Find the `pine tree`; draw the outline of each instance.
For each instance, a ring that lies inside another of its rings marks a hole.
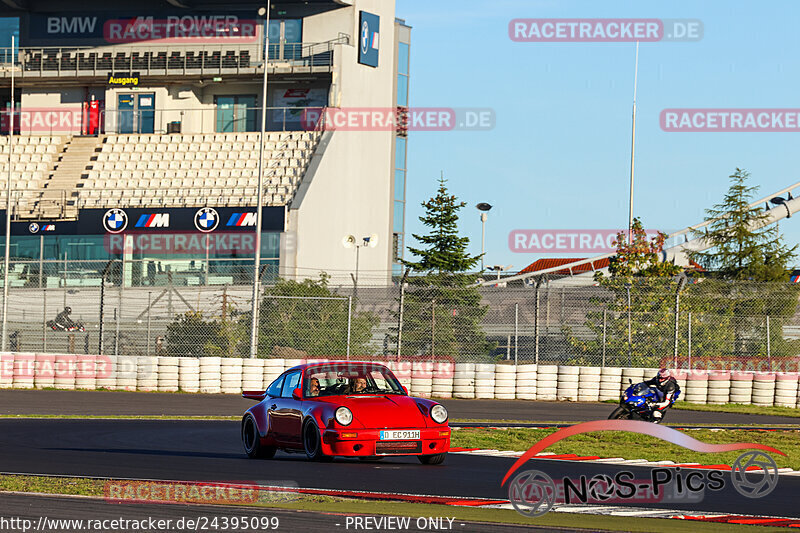
[[[424,246],[419,248],[409,247],[409,251],[420,259],[416,261],[402,261],[404,265],[416,274],[409,278],[410,289],[405,297],[403,311],[403,354],[454,357],[463,356],[488,355],[492,348],[480,326],[480,322],[488,310],[488,306],[481,305],[481,296],[475,283],[479,274],[469,272],[478,262],[481,256],[470,256],[467,251],[470,239],[458,235],[458,211],[466,205],[448,192],[446,181],[442,176],[436,196],[422,203],[426,213],[419,219],[431,231],[424,235],[412,235]],[[395,327],[393,341],[397,339]]]
[[[759,187],[746,184],[750,176],[747,171],[737,168],[734,174],[730,176],[731,184],[721,203],[706,211],[708,216],[706,220],[711,220],[706,232],[700,231],[696,234],[704,238],[711,247],[708,251],[693,253],[690,257],[708,270],[715,272],[725,279],[733,280],[774,281],[787,281],[789,264],[794,259],[796,246],[790,248],[785,245],[776,227],[770,227],[765,224],[767,216],[761,206],[751,207],[752,197]]]
[[[418,249],[409,247],[409,251],[420,258],[417,262],[403,261],[403,264],[415,271],[437,276],[449,284],[465,286],[474,282],[477,276],[471,276],[462,274],[475,266],[482,256],[470,256],[467,252],[469,238],[458,236],[458,211],[465,206],[466,202],[458,202],[456,197],[448,193],[445,179],[442,176],[439,180],[439,188],[436,196],[421,204],[426,210],[425,215],[420,217],[420,221],[432,230],[429,235],[420,235],[412,234],[414,238],[427,247]]]

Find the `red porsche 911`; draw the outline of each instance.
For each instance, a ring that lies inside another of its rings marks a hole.
[[[417,456],[421,463],[430,465],[443,463],[450,446],[450,431],[446,407],[429,399],[411,397],[389,369],[382,364],[355,362],[326,362],[300,365],[287,370],[263,391],[245,391],[242,396],[260,402],[246,411],[242,419],[241,434],[245,451],[250,458],[272,458],[278,449],[290,452],[304,452],[310,460],[329,460],[336,456],[355,457],[364,460],[377,460],[386,456]]]

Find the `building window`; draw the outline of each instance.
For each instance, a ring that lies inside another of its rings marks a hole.
[[[256,116],[258,112],[256,108],[256,96],[252,95],[235,95],[225,96],[220,95],[215,96],[216,112],[216,131],[221,133],[224,132],[237,132],[256,131]]]
[[[402,137],[396,137],[395,156],[395,169],[406,169],[406,139]]]
[[[394,201],[393,226],[393,230],[399,233],[403,233],[404,219],[404,202],[398,201]]]
[[[398,73],[406,75],[410,74],[409,73],[409,44],[407,43],[400,42],[398,48]]]
[[[396,104],[399,106],[408,106],[408,76],[398,74],[397,79],[397,100]]]

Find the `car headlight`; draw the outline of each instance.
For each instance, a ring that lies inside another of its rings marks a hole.
[[[344,426],[348,425],[352,422],[353,418],[352,411],[348,408],[343,406],[338,408],[335,412],[335,418],[338,423]]]
[[[445,407],[439,404],[432,406],[430,413],[433,420],[437,423],[444,423],[448,418],[448,413]]]

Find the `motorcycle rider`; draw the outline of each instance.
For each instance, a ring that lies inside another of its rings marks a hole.
[[[55,324],[65,330],[68,330],[74,326],[75,324],[70,317],[71,311],[71,307],[67,306],[62,311],[58,313],[54,321]]]
[[[659,370],[656,376],[649,380],[645,381],[646,384],[657,389],[660,393],[663,400],[654,404],[653,419],[662,419],[664,411],[673,404],[677,395],[680,391],[679,383],[668,369],[663,368]]]

